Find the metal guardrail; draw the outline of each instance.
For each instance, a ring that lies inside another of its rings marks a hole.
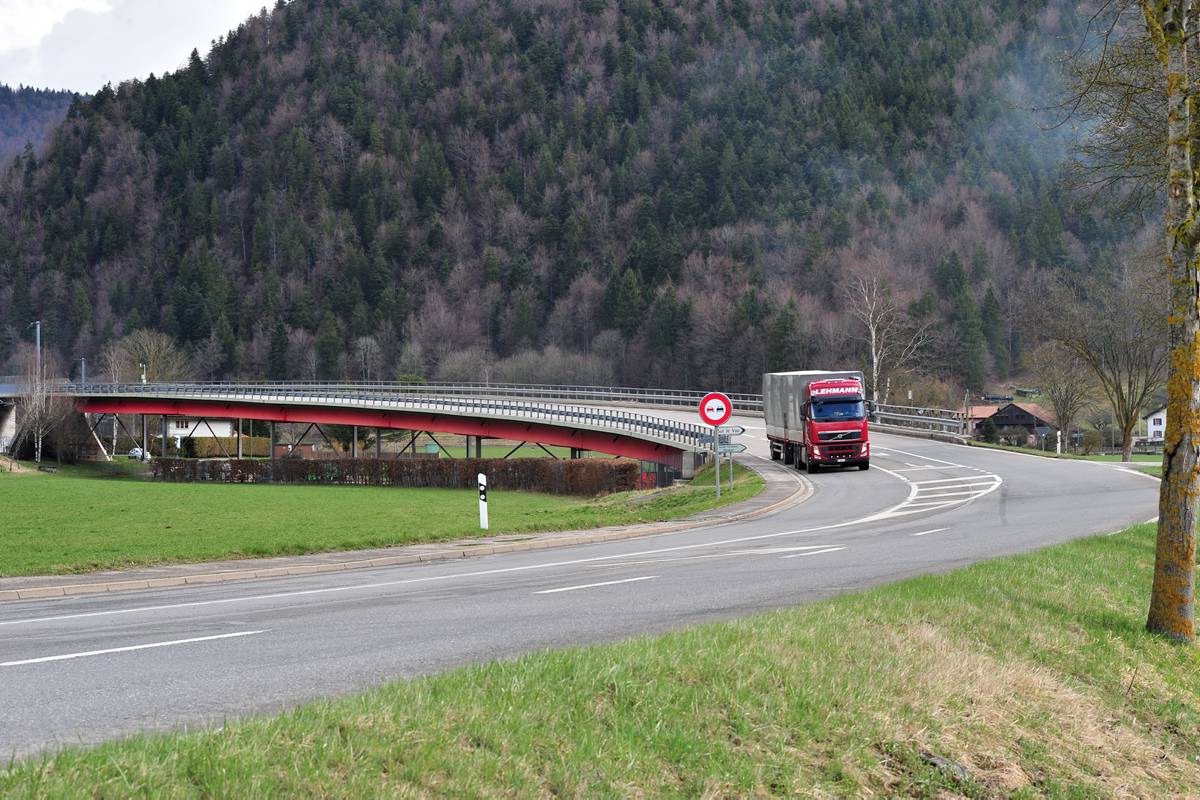
[[[190,385],[227,389],[233,391],[248,389],[256,390],[319,391],[400,394],[407,396],[432,395],[447,397],[500,397],[600,403],[631,403],[667,407],[696,408],[706,392],[686,390],[601,386],[568,386],[533,384],[479,383],[330,382],[222,382]],[[762,396],[758,394],[730,393],[735,410],[762,412]]]
[[[880,404],[875,410],[874,421],[884,424],[890,424],[920,430],[927,430],[953,434],[965,434],[965,412],[956,410],[887,405]]]
[[[696,408],[705,392],[686,390],[622,387],[495,383],[307,382],[207,383],[124,384],[119,386],[123,393],[138,395],[187,392],[198,397],[244,395],[280,397],[323,398],[337,400],[390,401],[401,397],[407,403],[425,402],[429,408],[469,410],[473,403],[488,402],[494,412],[503,408],[495,403],[501,399],[519,399],[527,402],[510,406],[508,410],[524,418],[535,416],[538,409],[553,410],[563,403],[630,404],[670,408]],[[955,434],[965,433],[965,412],[958,410],[889,405],[878,405],[872,420],[881,424]],[[115,385],[92,383],[85,386],[55,380],[51,387],[65,394],[108,393]],[[614,411],[610,414],[629,416],[629,422],[639,421],[655,431],[664,425],[673,429],[701,427],[628,412]],[[760,394],[730,393],[736,411],[763,413],[763,400]],[[579,410],[563,405],[557,413],[575,418]],[[12,376],[19,385],[24,379],[19,376]]]
[[[443,412],[461,416],[484,415],[499,418],[535,421],[548,424],[565,423],[574,427],[624,434],[693,451],[705,451],[709,447],[701,439],[710,430],[706,427],[618,409],[593,408],[541,401],[465,396],[428,396],[422,392],[412,392],[412,384],[68,384],[55,386],[57,393],[80,397],[152,397],[156,399],[330,405],[386,410]]]

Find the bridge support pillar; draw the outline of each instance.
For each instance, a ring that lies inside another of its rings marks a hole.
[[[358,426],[352,426],[352,439],[351,456],[356,459],[358,456]]]
[[[242,418],[237,418],[237,429],[236,436],[237,440],[236,445],[236,457],[239,461],[243,459],[242,425]]]
[[[167,425],[166,423],[167,417],[162,414],[160,422],[161,450],[161,457],[165,459],[167,450]]]
[[[0,452],[6,452],[13,448],[16,439],[17,423],[17,413],[15,400],[10,404],[0,403]]]
[[[269,457],[272,461],[275,460],[276,430],[276,423],[272,420],[269,425]]]
[[[572,447],[570,451],[570,459],[579,459],[583,457],[584,450]]]
[[[477,436],[475,439],[475,459],[482,459],[482,445],[483,437]]]
[[[684,452],[682,456],[681,473],[680,477],[685,480],[689,480],[693,478],[699,465],[699,454],[692,452]]]
[[[377,460],[381,459],[381,429],[377,426],[375,429],[375,457]]]

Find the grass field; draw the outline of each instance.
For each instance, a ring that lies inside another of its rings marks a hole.
[[[1035,455],[1044,457],[1117,463],[1122,463],[1121,455],[1107,454],[1082,455],[1069,453],[1056,454],[1052,451],[1044,451],[1034,448],[1021,447],[988,443],[975,440],[967,440],[970,446],[980,447]],[[1133,454],[1132,462],[1143,463],[1159,463],[1163,460],[1161,455]]]
[[[95,479],[95,465],[65,468],[55,475],[0,473],[0,576],[69,573],[161,563],[358,549],[478,536],[478,494],[473,490],[417,489],[329,486],[181,484]],[[689,485],[656,492],[630,492],[593,499],[498,491],[489,492],[490,534],[578,529],[676,518],[754,496],[764,486],[761,477],[739,467],[735,486],[716,500],[710,468]],[[118,461],[98,468],[120,472],[136,468],[136,462]]]
[[[218,730],[138,738],[15,765],[0,775],[0,795],[7,797],[81,796],[529,797],[694,797],[807,796],[1026,797],[1195,796],[1200,782],[1200,664],[1195,649],[1172,645],[1142,631],[1153,559],[1153,527],[1142,526],[1115,536],[1101,537],[789,610],[617,644],[535,654],[410,682],[398,682],[360,696],[311,704],[279,717],[231,721]]]

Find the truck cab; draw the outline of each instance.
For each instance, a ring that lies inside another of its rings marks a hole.
[[[853,378],[811,382],[805,387],[803,395],[804,438],[803,445],[798,451],[799,461],[809,471],[815,471],[822,466],[858,466],[860,470],[868,470],[870,458],[867,407],[861,383]]]

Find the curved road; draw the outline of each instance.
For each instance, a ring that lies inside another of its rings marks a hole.
[[[316,576],[49,600],[0,603],[0,761],[74,743],[92,743],[137,731],[219,722],[230,715],[278,711],[306,700],[359,690],[399,677],[410,677],[541,648],[610,640],[780,607],[1123,527],[1155,514],[1157,483],[1111,465],[1047,459],[873,433],[873,468],[813,475],[814,496],[799,506],[757,520],[602,544]],[[746,419],[748,454],[777,479],[802,480],[798,473],[767,461],[761,419]]]

